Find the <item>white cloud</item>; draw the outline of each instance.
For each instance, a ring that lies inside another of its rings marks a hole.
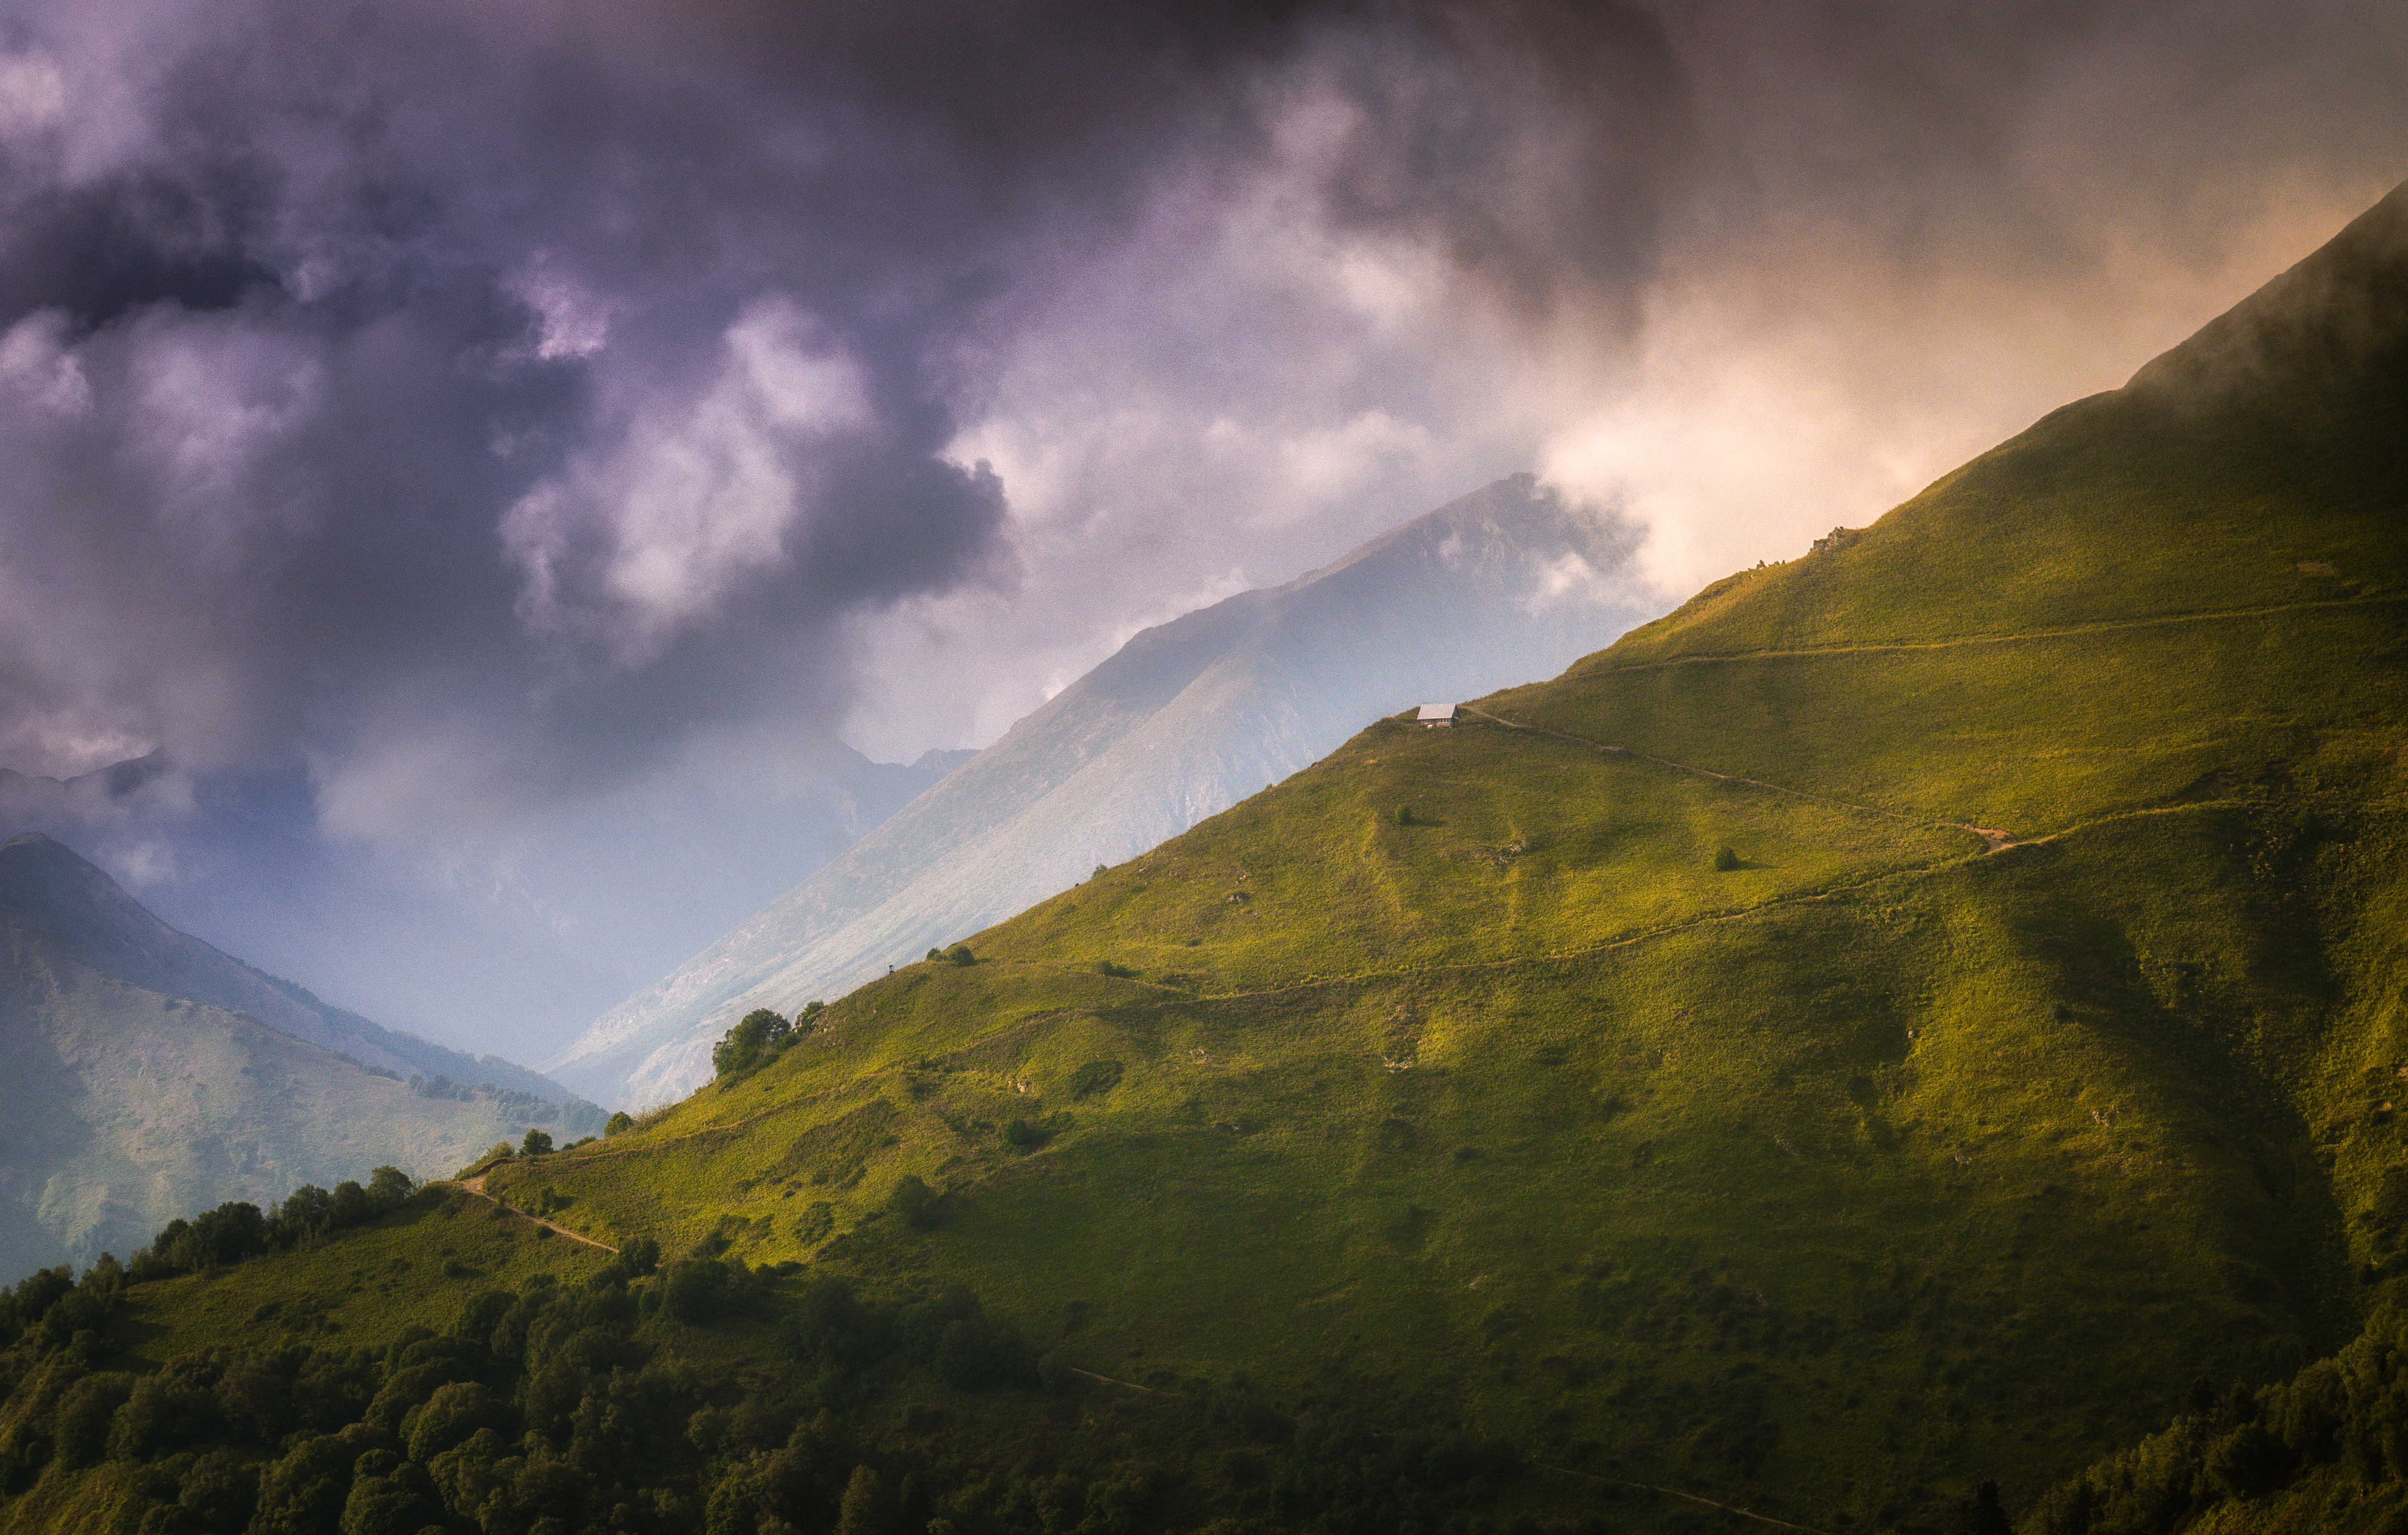
[[[608,302],[566,273],[548,255],[539,253],[529,265],[512,278],[508,287],[538,313],[541,328],[532,350],[535,356],[547,362],[588,358],[607,346],[610,331],[610,309]]]
[[[79,416],[91,409],[93,392],[80,362],[65,346],[66,317],[55,310],[42,310],[21,321],[0,337],[0,380],[12,387],[22,406],[54,416]]]
[[[754,302],[724,334],[723,367],[698,397],[678,404],[652,397],[640,407],[614,449],[538,486],[508,512],[500,532],[525,581],[521,611],[534,628],[602,640],[622,666],[639,666],[654,657],[681,629],[710,620],[725,598],[747,581],[790,565],[794,536],[813,509],[816,453],[872,423],[866,383],[856,364],[823,334],[812,317],[786,299]],[[581,557],[589,542],[599,549],[589,570]]]
[[[1671,596],[1761,559],[1792,557],[1835,525],[1863,526],[1953,468],[2070,400],[2120,385],[2134,369],[2303,255],[2381,192],[2365,186],[2275,183],[2205,247],[2138,216],[2106,220],[2086,234],[2097,249],[2070,273],[2032,275],[2000,260],[1914,261],[1809,208],[1686,251],[1647,294],[1629,369],[1558,382],[1554,423],[1536,456],[1541,478],[1575,498],[1616,498],[1651,533],[1641,558],[1647,579]]]
[[[0,53],[0,141],[43,132],[59,122],[64,115],[67,97],[66,82],[57,65],[40,50],[19,53]]]

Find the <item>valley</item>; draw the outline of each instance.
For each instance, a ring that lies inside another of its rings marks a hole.
[[[245,965],[154,918],[104,873],[63,845],[35,833],[0,843],[0,1032],[18,1092],[14,1113],[0,1138],[0,1255],[13,1274],[130,1252],[168,1220],[237,1198],[268,1205],[303,1184],[329,1185],[389,1163],[420,1176],[446,1171],[482,1148],[544,1124],[570,1138],[601,1130],[609,1115],[533,1072],[490,1055],[480,1058],[380,1026]]]

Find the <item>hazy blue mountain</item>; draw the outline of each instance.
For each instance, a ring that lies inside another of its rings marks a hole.
[[[1519,475],[1421,517],[1283,586],[1250,591],[1144,632],[860,841],[667,977],[609,1011],[550,1069],[583,1093],[615,1102],[653,1103],[681,1095],[710,1076],[709,1045],[744,1011],[836,995],[934,944],[953,941],[1180,832],[1317,759],[1378,714],[1553,673],[1656,613],[1656,604],[1625,573],[1636,536],[1624,524],[1570,509]]]
[[[599,1129],[603,1113],[537,1074],[495,1058],[472,1059],[333,1008],[160,922],[101,870],[50,838],[32,833],[0,844],[0,1046],[8,1074],[10,1112],[0,1126],[0,1274],[133,1249],[168,1219],[231,1199],[273,1200],[303,1182],[327,1185],[390,1163],[423,1177],[451,1170],[496,1140],[542,1124],[563,1138]]]
[[[242,1012],[282,1033],[380,1069],[472,1084],[481,1083],[542,1098],[561,1100],[571,1096],[558,1083],[494,1054],[475,1056],[380,1026],[356,1014],[326,1004],[297,984],[260,971],[167,925],[145,909],[104,871],[50,837],[35,832],[0,844],[0,905],[53,934],[82,962],[104,974],[153,992]]]
[[[830,739],[799,742],[779,770],[694,782],[672,776],[542,810],[482,839],[379,848],[322,834],[314,783],[300,769],[188,772],[157,754],[64,781],[0,769],[0,836],[40,830],[77,848],[121,880],[162,920],[390,1025],[451,1043],[525,1058],[555,1052],[604,1009],[680,962],[938,781],[968,753],[930,753],[911,765],[875,762]]]

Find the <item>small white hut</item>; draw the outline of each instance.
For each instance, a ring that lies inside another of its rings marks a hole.
[[[1454,704],[1425,703],[1419,707],[1416,718],[1418,724],[1425,727],[1448,727],[1456,723],[1458,706]]]

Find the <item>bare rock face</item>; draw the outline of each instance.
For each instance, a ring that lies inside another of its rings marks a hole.
[[[1656,605],[1626,570],[1638,536],[1627,524],[1566,507],[1525,475],[1507,479],[1404,525],[1283,587],[1249,591],[1143,633],[838,858],[664,980],[603,1016],[551,1070],[589,1097],[641,1105],[676,1098],[710,1078],[710,1043],[753,1006],[790,1011],[813,997],[834,997],[934,945],[953,942],[1170,837],[1316,760],[1373,718],[1426,699],[1468,696],[1555,672],[1654,614]]]

